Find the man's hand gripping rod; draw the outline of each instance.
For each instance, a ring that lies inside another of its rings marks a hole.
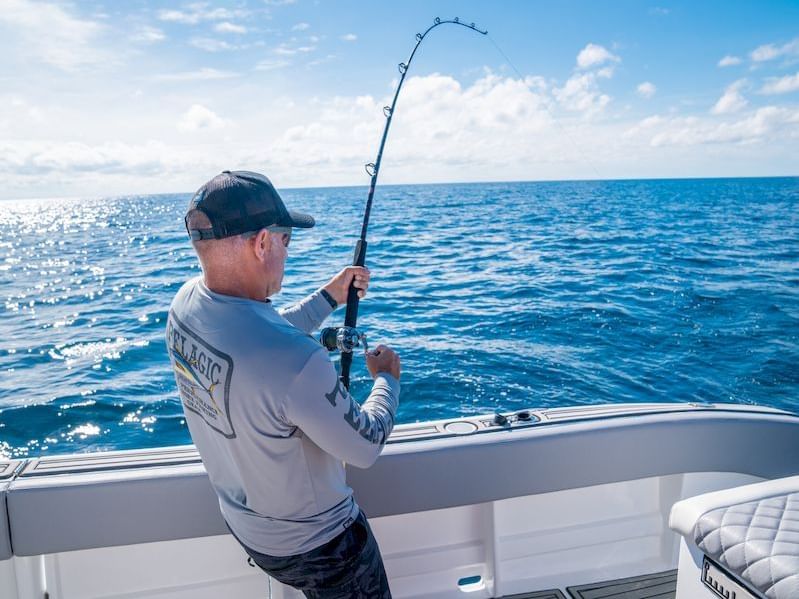
[[[375,162],[364,165],[371,180],[363,221],[361,234],[354,251],[353,266],[364,266],[367,248],[366,236],[374,193],[382,159],[382,155],[400,91],[411,63],[421,43],[430,31],[441,25],[450,24],[462,26],[486,36],[487,31],[480,30],[472,23],[463,23],[457,16],[452,20],[442,20],[437,17],[432,25],[423,33],[416,33],[416,43],[406,63],[400,63],[398,67],[401,77],[390,106],[385,106],[383,111],[387,119]],[[359,339],[366,348],[365,336],[356,330],[359,302],[356,286],[351,282],[348,293],[344,327],[324,330],[321,337],[327,337],[327,344],[323,339],[319,339],[329,349],[338,348],[341,352],[341,368],[340,379],[345,388],[349,389],[350,380],[349,376],[352,362],[352,349],[358,345]],[[336,345],[332,348],[329,346],[334,338],[331,330],[335,332]],[[338,342],[340,336],[342,341]]]

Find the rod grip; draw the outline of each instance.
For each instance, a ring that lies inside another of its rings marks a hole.
[[[359,299],[356,288],[353,280],[348,290],[345,320],[345,326],[355,327],[357,324],[357,319],[359,303]],[[364,266],[367,248],[367,242],[361,238],[356,245],[353,260],[353,266]]]
[[[354,327],[357,325],[357,319],[359,303],[359,299],[356,288],[353,281],[348,290],[345,320],[345,326]],[[349,390],[350,380],[350,372],[352,361],[352,353],[341,353],[341,372],[340,379],[345,388]],[[364,266],[367,248],[367,243],[365,239],[359,239],[355,248],[353,260],[353,266]]]
[[[364,266],[365,262],[366,253],[368,244],[365,239],[359,239],[355,247],[353,262],[352,266]]]
[[[341,371],[340,380],[345,389],[349,390],[350,382],[350,377],[349,375],[353,357],[353,353],[340,353],[340,361]]]

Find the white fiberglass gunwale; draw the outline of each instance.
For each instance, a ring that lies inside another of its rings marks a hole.
[[[731,404],[623,404],[528,410],[398,425],[376,465],[364,470],[348,467],[347,477],[380,542],[396,597],[454,597],[463,592],[457,581],[481,579],[471,597],[487,597],[556,587],[564,582],[579,583],[658,571],[676,566],[677,539],[666,525],[672,503],[704,491],[799,473],[799,416],[781,410]],[[193,446],[48,457],[0,463],[0,503],[8,518],[0,518],[0,573],[19,570],[32,559],[47,564],[112,555],[146,546],[155,555],[158,547],[177,543],[187,551],[235,552],[200,460]],[[69,587],[70,573],[62,568],[48,577]],[[95,596],[83,586],[78,594],[63,593],[62,597]],[[105,595],[122,597],[128,590]]]

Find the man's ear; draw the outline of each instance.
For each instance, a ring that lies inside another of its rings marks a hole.
[[[252,241],[254,242],[253,250],[256,256],[260,261],[264,261],[269,254],[271,247],[272,239],[269,233],[266,229],[261,229],[255,236]]]

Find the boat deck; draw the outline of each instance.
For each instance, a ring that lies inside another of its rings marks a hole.
[[[567,587],[567,596],[559,590],[551,590],[507,596],[503,599],[674,599],[676,595],[677,570],[669,570],[669,571],[578,586]]]

